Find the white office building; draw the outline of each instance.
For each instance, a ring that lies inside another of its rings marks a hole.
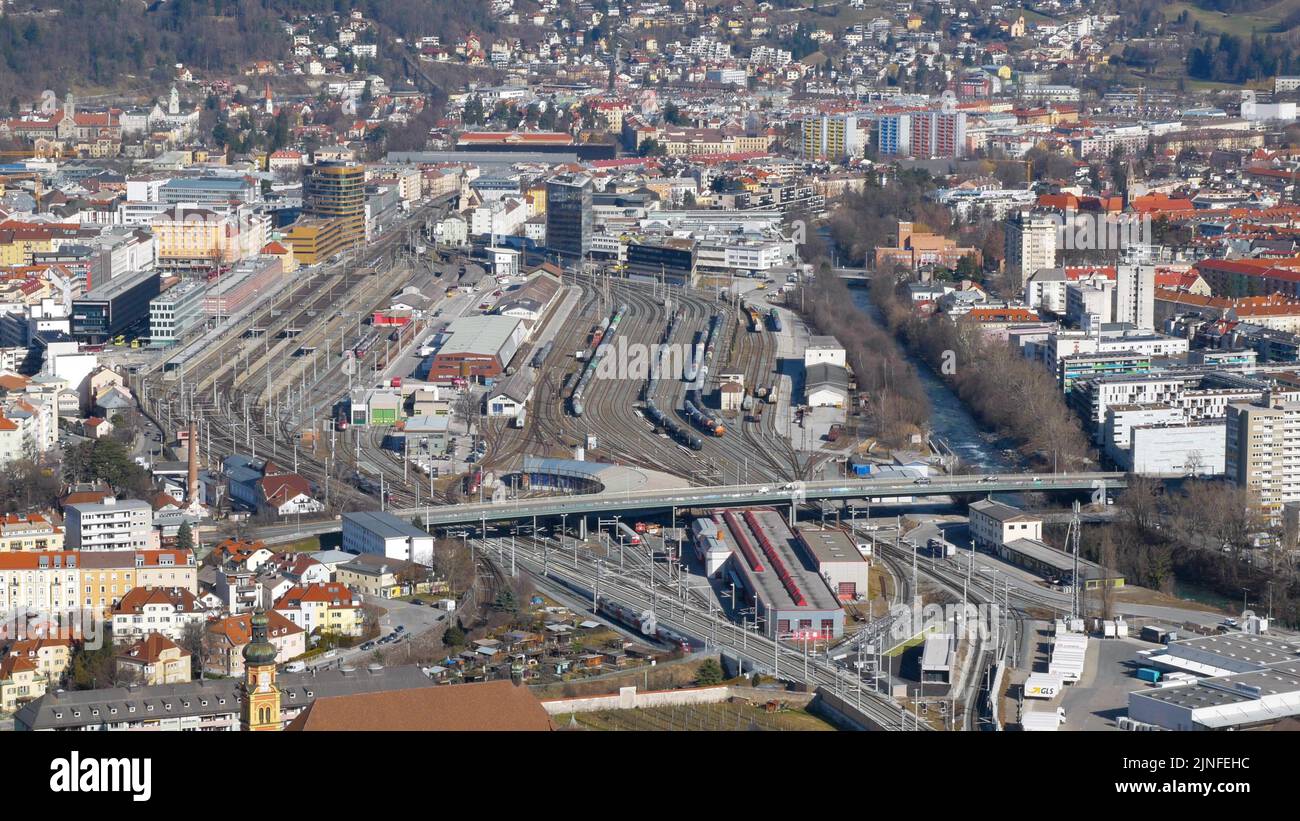
[[[426,566],[432,566],[434,537],[425,531],[390,513],[377,511],[359,511],[343,513],[342,526],[342,549],[349,553],[382,555],[388,558],[410,561]]]

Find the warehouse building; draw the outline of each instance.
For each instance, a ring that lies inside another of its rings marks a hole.
[[[399,389],[354,389],[349,396],[351,424],[361,426],[371,425],[382,426],[390,426],[395,424],[401,416],[403,400]]]
[[[482,380],[499,378],[526,338],[527,332],[522,320],[513,317],[497,316],[475,316],[457,319],[448,326],[447,335],[441,346],[431,359],[427,380],[431,382],[448,382],[457,378]]]
[[[1002,559],[1037,573],[1053,583],[1067,588],[1072,587],[1075,562],[1074,556],[1036,539],[1020,538],[1007,542],[996,550]],[[1125,584],[1123,574],[1079,557],[1078,568],[1086,590],[1093,590],[1108,587],[1121,587]]]
[[[423,451],[427,453],[443,453],[448,447],[451,416],[446,414],[433,414],[429,415],[414,415],[405,422],[404,433],[410,453],[414,454]]]
[[[846,351],[834,336],[811,336],[804,352],[804,359],[805,369],[820,363],[836,365],[842,368],[847,366]]]
[[[856,541],[841,529],[819,527],[815,525],[799,525],[797,542],[811,565],[841,602],[850,602],[868,594],[870,565],[858,550]]]
[[[829,363],[822,362],[807,366],[805,376],[805,389],[806,403],[811,407],[844,407],[848,401],[849,383],[847,370],[843,367]]]
[[[530,277],[522,286],[503,295],[496,305],[496,313],[501,316],[522,320],[530,331],[545,316],[560,290],[561,286],[559,279],[545,272],[539,272]]]
[[[743,594],[740,601],[746,606],[753,606],[766,634],[770,636],[775,632],[778,638],[823,640],[842,637],[844,629],[844,612],[837,598],[817,571],[809,568],[795,547],[799,537],[791,531],[781,513],[768,507],[743,511],[717,511],[713,516],[721,538],[734,553],[724,572]]]
[[[414,562],[421,565],[430,566],[433,560],[433,538],[429,533],[390,513],[379,511],[344,512],[342,522],[342,548],[348,552],[362,554],[377,554],[388,558]]]
[[[484,410],[487,416],[517,418],[525,410],[527,403],[533,396],[535,384],[535,371],[530,368],[521,368],[485,395]]]
[[[1174,641],[1155,650],[1142,651],[1137,661],[1142,666],[1206,677],[1184,685],[1145,689],[1129,693],[1127,717],[1120,723],[1138,729],[1153,728],[1176,731],[1249,729],[1300,716],[1300,643],[1294,639],[1239,632]]]

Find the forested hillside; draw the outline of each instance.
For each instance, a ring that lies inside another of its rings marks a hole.
[[[147,4],[139,0],[15,0],[0,19],[0,107],[15,100],[31,101],[46,87],[61,94],[70,88],[85,92],[152,88],[172,81],[175,63],[183,63],[198,72],[229,72],[254,59],[283,59],[292,43],[280,23],[294,15],[361,12],[379,25],[382,34],[410,38],[430,33],[453,38],[470,30],[490,34],[496,23],[487,15],[486,4],[449,0],[153,0]]]

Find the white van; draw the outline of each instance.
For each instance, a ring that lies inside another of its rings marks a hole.
[[[305,671],[306,667],[305,663],[301,661],[295,661],[287,664],[284,669],[284,672],[289,673],[297,673]]]

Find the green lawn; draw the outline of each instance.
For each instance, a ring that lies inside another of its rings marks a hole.
[[[1285,17],[1300,6],[1300,0],[1283,0],[1273,5],[1251,12],[1227,15],[1219,12],[1203,9],[1185,0],[1168,4],[1165,13],[1166,19],[1172,20],[1181,15],[1183,11],[1187,11],[1193,20],[1200,22],[1203,31],[1208,30],[1232,34],[1237,36],[1248,37],[1254,32],[1265,33],[1275,31]]]

